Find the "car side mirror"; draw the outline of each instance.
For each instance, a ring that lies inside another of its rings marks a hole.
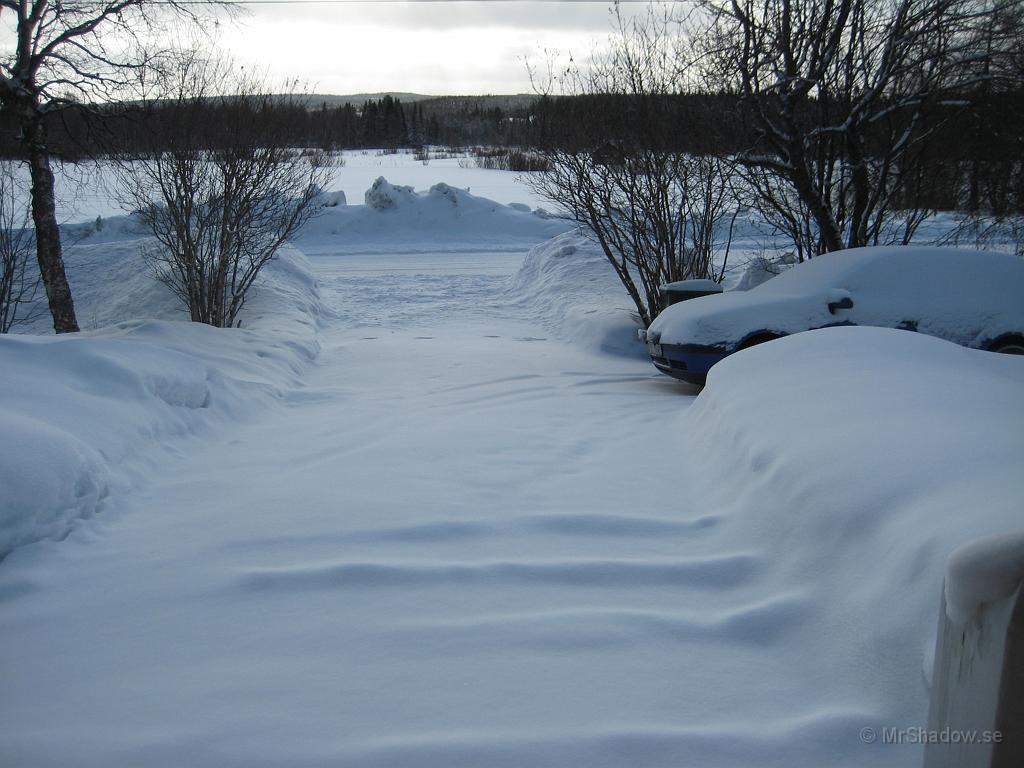
[[[836,301],[831,301],[827,304],[829,312],[834,315],[839,309],[851,309],[853,305],[852,297],[846,296]]]

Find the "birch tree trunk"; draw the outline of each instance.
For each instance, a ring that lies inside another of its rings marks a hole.
[[[23,128],[23,138],[29,161],[31,189],[32,216],[36,232],[36,251],[41,275],[53,321],[54,329],[57,334],[79,331],[71,290],[66,277],[55,207],[55,182],[46,145],[46,133],[39,114],[24,117]]]

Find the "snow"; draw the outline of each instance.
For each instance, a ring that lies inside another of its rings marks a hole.
[[[636,344],[637,321],[630,313],[635,311],[607,259],[597,244],[577,231],[569,231],[544,242],[530,250],[512,281],[510,291],[523,311],[527,312],[554,335],[567,342],[600,352],[646,358],[646,349]]]
[[[367,208],[375,210],[384,210],[412,204],[418,198],[412,186],[397,186],[389,184],[384,177],[378,177],[372,186],[364,193],[364,202]]]
[[[1014,594],[1024,581],[1024,532],[1018,532],[991,536],[963,545],[954,551],[947,562],[945,586],[946,612],[951,621],[962,624],[971,620],[982,605],[1004,599]]]
[[[389,172],[393,207],[327,206],[268,272],[237,330],[191,325],[139,264],[140,236],[129,219],[110,219],[67,250],[71,277],[89,332],[0,338],[0,430],[0,516],[7,555],[0,563],[1,764],[42,766],[594,766],[908,766],[920,764],[920,747],[862,743],[861,728],[923,726],[928,694],[921,672],[934,634],[946,560],[963,542],[1020,532],[1024,360],[971,350],[918,334],[874,328],[833,328],[801,334],[738,353],[714,368],[701,395],[654,371],[635,338],[630,304],[599,248],[562,221],[493,200],[515,201],[518,185],[483,199],[469,175],[439,174],[427,183]]]
[[[696,493],[714,507],[732,510],[736,537],[766,547],[765,558],[778,568],[764,589],[804,589],[813,606],[801,631],[804,659],[828,655],[818,674],[849,677],[843,687],[875,698],[879,723],[923,723],[927,702],[920,685],[921,654],[933,641],[946,558],[966,540],[1021,530],[1020,500],[1024,482],[1016,469],[1024,452],[1024,405],[1020,396],[1024,382],[1024,359],[963,348],[941,340],[891,329],[838,327],[794,335],[732,355],[710,371],[708,385],[687,414],[667,426],[687,433],[684,455],[691,457]]]
[[[383,177],[378,177],[364,195],[365,205],[325,207],[319,216],[308,224],[296,240],[296,245],[308,255],[350,253],[373,254],[377,253],[474,252],[523,252],[538,242],[564,232],[574,226],[571,222],[517,207],[505,205],[444,183],[434,184],[424,191],[418,191],[410,186],[393,184]]]
[[[145,245],[127,219],[114,219],[98,244],[84,238],[67,250],[65,259],[84,334],[69,336],[0,335],[0,387],[6,395],[0,403],[0,430],[5,436],[0,463],[0,485],[4,490],[0,536],[0,559],[21,544],[66,537],[80,519],[96,514],[119,481],[115,478],[125,467],[146,474],[132,463],[148,446],[182,436],[208,435],[233,420],[257,411],[266,400],[297,384],[300,372],[318,353],[319,295],[307,259],[293,248],[286,248],[261,275],[251,302],[243,309],[242,322],[251,329],[223,332],[201,324],[176,322],[188,317],[172,293],[140,262],[140,251]],[[47,332],[50,318],[45,312],[33,325],[37,333]],[[121,232],[128,240],[110,242],[110,232]]]
[[[518,180],[530,175],[476,168],[472,155],[434,150],[431,159],[425,163],[414,158],[412,151],[404,150],[397,152],[379,149],[364,149],[337,152],[341,162],[325,192],[340,194],[339,204],[344,205],[346,200],[356,203],[363,200],[366,191],[378,177],[384,176],[396,185],[425,190],[442,179],[453,179],[475,195],[506,204],[517,205],[529,211],[551,205]],[[59,216],[62,223],[92,223],[99,215],[103,220],[123,214],[112,194],[113,176],[107,166],[85,163],[57,163],[55,167]]]
[[[650,330],[661,332],[662,344],[694,343],[720,347],[735,344],[751,333],[766,330],[782,335],[844,322],[893,328],[911,324],[916,330],[970,346],[983,346],[1004,334],[1024,329],[1024,262],[1008,254],[933,247],[876,247],[847,250],[823,255],[792,268],[752,289],[692,300],[672,306],[656,319]],[[845,296],[853,299],[852,309],[831,313],[827,304]]]
[[[722,286],[719,282],[709,279],[690,279],[665,284],[662,288],[667,291],[691,291],[695,292],[702,291],[718,292],[722,290]]]

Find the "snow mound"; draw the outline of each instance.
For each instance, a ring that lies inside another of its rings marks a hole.
[[[734,291],[746,291],[758,286],[781,273],[788,265],[760,256],[752,259],[745,265],[734,285],[729,288]]]
[[[1019,470],[1024,458],[1024,358],[972,350],[917,333],[867,327],[836,327],[794,335],[732,355],[711,370],[707,385],[688,412],[675,417],[668,427],[683,435],[693,461],[684,469],[691,493],[733,511],[737,535],[767,550],[764,556],[780,569],[762,581],[764,590],[811,589],[814,618],[802,634],[805,655],[821,654],[824,647],[835,664],[831,685],[845,700],[882,703],[881,722],[921,725],[925,720],[927,697],[922,685],[922,669],[931,669],[926,650],[934,635],[947,556],[966,541],[1020,530],[1024,479]],[[990,594],[992,579],[969,580],[966,599],[957,598],[960,580],[953,578],[954,611]]]
[[[369,208],[377,210],[384,210],[396,208],[413,203],[418,197],[412,186],[391,185],[384,177],[378,177],[370,188],[366,192],[364,197],[365,205]]]
[[[296,244],[307,254],[422,252],[508,251],[524,251],[538,242],[564,232],[572,226],[569,221],[526,210],[517,205],[504,205],[445,183],[434,184],[424,193],[410,187],[392,184],[380,176],[364,194],[365,205],[324,207],[316,218],[310,221],[296,239]]]
[[[576,232],[567,232],[536,246],[529,251],[520,270],[511,280],[510,293],[514,301],[558,337],[601,351],[615,354],[645,357],[647,353],[636,337],[637,324],[627,293],[598,245],[585,236]]]
[[[344,191],[338,190],[330,192],[324,192],[318,195],[316,202],[321,208],[343,206],[347,205],[347,199]]]
[[[128,481],[124,467],[159,459],[160,446],[168,440],[209,433],[214,423],[251,414],[292,386],[315,350],[292,339],[239,329],[217,329],[201,324],[138,320],[107,328],[100,332],[55,336],[0,336],[0,366],[4,396],[0,406],[0,432],[5,436],[0,453],[0,558],[16,547],[42,539],[64,537],[74,528],[76,520],[97,513],[113,487]]]
[[[97,513],[114,486],[126,482],[125,465],[156,459],[164,441],[208,432],[218,420],[235,419],[260,408],[297,383],[300,372],[319,352],[320,300],[317,283],[303,254],[288,245],[263,269],[240,316],[244,328],[218,329],[187,321],[187,313],[174,294],[154,277],[141,255],[154,242],[131,233],[131,222],[123,217],[98,230],[78,228],[77,242],[66,249],[65,263],[83,333],[53,337],[47,312],[28,329],[42,335],[0,335],[0,432],[4,437],[0,460],[0,559],[14,548],[41,539],[66,537],[78,520]]]
[[[1012,595],[1024,581],[1024,532],[992,536],[961,546],[949,558],[946,569],[945,594],[947,615],[952,621],[962,624],[972,619],[983,604],[997,601]]]

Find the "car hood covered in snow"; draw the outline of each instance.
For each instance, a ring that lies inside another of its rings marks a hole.
[[[662,344],[694,344],[717,347],[730,347],[758,331],[768,331],[779,334],[787,334],[836,323],[835,319],[828,311],[825,297],[811,297],[796,295],[769,295],[756,296],[750,291],[707,296],[674,305],[660,315],[650,327],[649,336],[659,333]]]

